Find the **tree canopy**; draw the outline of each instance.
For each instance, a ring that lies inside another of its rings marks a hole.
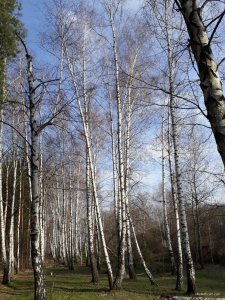
[[[5,69],[5,60],[11,58],[15,56],[17,52],[17,38],[16,33],[24,33],[23,25],[19,19],[21,7],[21,5],[18,1],[12,0],[2,0],[0,3],[0,82],[2,83],[4,77]]]

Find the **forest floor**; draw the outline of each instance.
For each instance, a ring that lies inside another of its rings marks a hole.
[[[107,275],[101,273],[101,282],[97,285],[90,284],[90,276],[89,269],[84,267],[77,267],[75,271],[70,271],[61,266],[46,268],[47,294],[47,299],[52,300],[92,300],[96,300],[100,299],[104,300],[153,300],[160,299],[160,295],[178,296],[176,299],[185,295],[185,292],[177,292],[174,290],[175,282],[175,277],[165,273],[155,277],[159,286],[151,286],[145,275],[139,275],[136,280],[125,279],[123,283],[123,291],[108,292]],[[224,268],[216,266],[211,266],[202,271],[197,271],[197,290],[200,296],[204,294],[205,298],[221,298],[225,299],[225,273]],[[0,300],[26,300],[33,299],[33,276],[31,271],[25,271],[15,276],[9,287],[6,287],[0,284]]]

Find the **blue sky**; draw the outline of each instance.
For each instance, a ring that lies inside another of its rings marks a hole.
[[[36,55],[40,56],[42,52],[40,48],[39,35],[40,32],[44,30],[44,4],[49,2],[46,0],[20,0],[20,1],[22,5],[22,21],[25,26],[27,30],[27,41],[29,49]],[[133,10],[137,10],[139,8],[142,1],[140,0],[127,0],[126,5],[126,7]]]
[[[32,0],[21,0],[22,8],[22,21],[27,31],[27,36],[26,40],[29,48],[35,56],[41,55],[41,52],[39,40],[39,32],[44,29],[43,28],[43,15],[42,11],[45,0],[38,0],[40,1]]]
[[[45,61],[49,61],[53,58],[43,50],[41,49],[40,42],[40,32],[44,32],[45,20],[44,13],[43,11],[46,0],[38,0],[40,1],[32,0],[21,0],[22,8],[22,21],[25,26],[27,30],[27,37],[26,39],[28,47],[34,57],[36,57],[36,64],[41,63]],[[138,174],[138,179],[142,178],[142,183],[147,186],[144,189],[148,186],[149,190],[149,181],[152,186],[157,186],[161,178],[161,168],[159,171],[158,165],[152,164],[152,162],[147,167],[148,171],[144,170]],[[141,0],[127,0],[126,6],[128,9],[137,10],[140,6]]]
[[[52,57],[45,51],[41,49],[40,42],[40,32],[44,32],[45,21],[44,12],[44,4],[49,2],[46,0],[21,0],[22,8],[22,21],[25,26],[27,30],[27,37],[26,39],[28,48],[34,57],[36,57],[36,64],[43,64],[44,62],[51,61]],[[138,175],[143,176],[142,182],[149,189],[150,187],[155,188],[161,180],[161,169],[160,164],[151,162],[146,166],[145,170],[141,170],[144,171]],[[139,8],[142,1],[140,0],[127,0],[127,8],[135,10]],[[212,148],[214,149],[215,157],[216,161],[220,160],[217,152],[215,143],[213,143]],[[151,152],[153,151],[147,150]]]

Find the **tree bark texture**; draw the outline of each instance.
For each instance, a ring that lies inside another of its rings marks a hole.
[[[122,144],[122,102],[120,93],[119,70],[117,51],[116,34],[114,24],[114,20],[113,16],[112,7],[108,10],[110,24],[111,28],[113,43],[113,50],[114,60],[116,88],[117,113],[117,140],[118,154],[119,188],[119,198],[121,202],[121,215],[119,212],[119,216],[121,219],[121,225],[122,223],[121,233],[118,250],[118,260],[117,271],[113,286],[113,289],[122,289],[122,283],[125,271],[125,260],[126,238],[126,220],[127,216],[126,211],[126,206],[125,183],[125,173]]]
[[[91,282],[97,284],[95,283],[99,283],[99,276],[97,267],[97,263],[95,254],[94,245],[94,237],[93,218],[92,202],[91,185],[90,162],[90,161],[88,152],[87,150],[86,156],[87,154],[86,163],[86,191],[87,207],[87,211],[88,231],[88,247],[90,259],[90,264],[91,268],[92,278]]]
[[[163,208],[163,213],[165,230],[166,240],[166,244],[169,254],[171,262],[171,271],[172,275],[175,274],[176,270],[175,260],[172,246],[170,230],[168,218],[167,202],[166,195],[165,176],[165,140],[164,136],[165,132],[164,132],[165,112],[165,108],[163,109],[162,118],[162,188]]]
[[[213,56],[211,44],[211,38],[209,39],[206,29],[201,16],[201,10],[197,3],[199,1],[193,0],[177,0],[176,2],[185,20],[190,40],[190,45],[198,68],[200,80],[200,86],[203,92],[205,104],[207,109],[207,116],[211,126],[216,142],[218,150],[225,166],[225,99],[219,74],[217,65]]]
[[[184,199],[184,193],[183,195],[182,185],[180,165],[180,161],[178,139],[178,130],[177,123],[176,114],[174,106],[174,71],[173,67],[174,63],[174,54],[172,53],[170,34],[167,26],[166,36],[167,42],[167,55],[169,74],[168,74],[170,102],[171,126],[172,139],[174,151],[175,176],[177,190],[177,197],[179,205],[180,211],[180,220],[181,226],[182,242],[185,260],[186,260],[187,282],[187,294],[195,294],[196,287],[195,284],[195,273],[193,261],[191,252],[186,214]],[[168,24],[168,16],[166,16],[166,24]]]
[[[3,125],[2,120],[3,122],[3,109],[0,109],[0,220],[1,240],[1,253],[2,257],[3,273],[4,274],[6,273],[7,263],[6,244],[5,228],[6,228],[5,224],[4,211],[3,201],[3,197],[2,188],[3,190],[2,183],[2,160],[3,154],[2,143]],[[7,281],[4,275],[3,278],[2,282],[3,284],[7,284]]]
[[[40,247],[40,242],[39,213],[40,204],[39,185],[39,130],[37,125],[37,121],[35,116],[37,108],[35,104],[35,93],[33,73],[32,66],[32,57],[27,53],[26,57],[27,59],[27,71],[29,90],[29,96],[30,118],[31,140],[31,182],[32,198],[31,205],[30,226],[31,248],[31,257],[34,274],[34,300],[44,300],[46,296],[45,293],[45,277],[41,258]]]
[[[195,273],[193,261],[191,252],[190,247],[189,235],[185,208],[184,197],[182,187],[181,175],[179,158],[178,145],[177,121],[176,121],[174,108],[173,89],[171,83],[170,104],[171,113],[172,129],[172,136],[174,149],[175,169],[175,175],[177,187],[177,195],[180,208],[180,218],[182,238],[183,247],[184,255],[186,261],[187,281],[187,294],[195,294],[196,289],[195,280]]]
[[[144,268],[146,274],[152,286],[153,285],[157,285],[155,280],[152,274],[147,266],[143,256],[140,248],[139,245],[136,234],[134,225],[129,212],[128,210],[128,216],[131,226],[133,234],[134,240],[137,250],[139,256],[142,264]]]
[[[86,152],[87,158],[89,162],[89,169],[91,181],[92,183],[93,195],[95,203],[97,216],[103,250],[107,267],[108,276],[109,288],[112,289],[113,276],[108,250],[106,245],[104,233],[102,220],[101,216],[96,183],[94,173],[94,168],[92,156],[90,136],[89,127],[89,118],[88,120],[89,109],[87,99],[86,80],[86,76],[85,55],[83,58],[82,78],[83,86],[83,92],[82,97],[84,101],[84,109],[82,108],[81,101],[81,97],[78,90],[72,65],[68,55],[68,49],[66,48],[68,67],[70,72],[71,78],[76,96],[83,125],[85,139],[86,145]],[[86,28],[84,28],[84,43],[83,48],[86,49]]]
[[[175,216],[176,232],[177,247],[177,251],[176,270],[177,268],[176,290],[182,290],[183,288],[183,256],[182,249],[181,236],[180,223],[180,219],[178,207],[178,202],[176,184],[175,180],[173,167],[172,162],[173,153],[171,141],[171,136],[170,115],[170,111],[168,111],[168,155],[169,165],[170,177],[171,189],[173,204]]]

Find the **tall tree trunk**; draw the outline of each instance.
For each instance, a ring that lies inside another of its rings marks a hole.
[[[3,118],[3,110],[4,109],[0,108],[0,220],[1,240],[1,251],[3,270],[3,274],[5,274],[7,267],[7,263],[6,244],[5,228],[6,229],[4,214],[3,197],[2,177],[2,163],[3,155],[2,142],[3,126],[3,122],[2,124]],[[2,284],[7,284],[7,281],[5,277],[3,276]]]
[[[27,71],[29,90],[29,100],[30,118],[31,140],[31,181],[32,199],[31,203],[30,226],[31,248],[31,255],[32,265],[34,273],[34,300],[45,300],[45,278],[43,266],[41,257],[40,248],[40,236],[39,213],[40,204],[39,183],[39,130],[37,126],[36,113],[37,108],[35,101],[35,93],[33,71],[32,61],[32,57],[26,52],[27,64]]]
[[[66,256],[66,179],[65,177],[66,175],[64,162],[65,158],[65,147],[64,142],[65,144],[64,137],[62,130],[59,134],[60,142],[62,148],[61,153],[61,159],[60,163],[61,167],[62,187],[62,217],[60,226],[61,228],[61,237],[60,235],[61,241],[61,248],[62,254],[61,256],[63,264],[66,264],[67,259]]]
[[[130,166],[129,159],[130,137],[129,130],[130,132],[130,116],[127,118],[129,119],[128,121],[125,140],[126,150],[125,148],[126,156],[126,168],[125,187],[125,194],[126,200],[125,198],[126,204],[126,215],[129,208],[129,170]],[[134,268],[133,257],[133,253],[131,237],[130,222],[128,216],[126,219],[126,236],[127,250],[128,266],[128,270],[130,279],[136,279],[136,274]]]
[[[198,245],[196,229],[196,218],[195,205],[195,201],[193,191],[192,194],[192,201],[191,205],[192,211],[193,229],[194,237],[195,253],[195,262],[198,262],[199,261],[198,250]]]
[[[130,138],[132,107],[133,105],[131,97],[132,90],[132,86],[134,74],[134,68],[136,63],[137,57],[137,53],[135,53],[134,57],[131,64],[128,80],[127,86],[127,90],[126,117],[125,139],[125,159],[126,163],[125,174],[125,192],[126,210],[129,209],[129,187],[130,165]],[[133,259],[133,252],[132,248],[131,237],[130,222],[128,217],[127,216],[126,223],[127,245],[128,261],[128,265],[129,275],[131,279],[136,279],[136,276],[134,268]]]
[[[180,223],[180,219],[178,207],[177,191],[176,186],[173,169],[171,156],[173,154],[171,142],[171,134],[170,115],[170,111],[168,111],[168,153],[169,169],[170,173],[171,191],[174,209],[175,217],[176,232],[177,246],[177,260],[176,265],[177,273],[176,286],[176,290],[182,290],[183,288],[183,256],[182,249],[181,236]]]
[[[199,208],[199,201],[197,193],[195,173],[194,176],[194,191],[195,209],[196,221],[197,239],[197,244],[198,254],[199,262],[201,269],[204,269],[203,255],[202,252],[202,240],[200,223]]]
[[[93,215],[95,212],[92,206],[92,190],[94,194],[94,186],[93,186],[95,178],[94,177],[94,172],[93,168],[90,142],[89,119],[89,108],[86,89],[86,47],[87,29],[85,23],[84,28],[83,49],[82,72],[83,95],[84,105],[84,112],[81,106],[80,100],[78,95],[78,102],[83,123],[84,131],[86,146],[86,178],[87,200],[88,228],[89,250],[90,259],[92,274],[92,282],[97,283],[99,282],[99,276],[97,267],[97,263],[94,248],[94,219]],[[76,92],[78,93],[76,86],[75,88]],[[97,196],[93,195],[95,199],[96,202],[96,197]]]
[[[97,219],[97,215],[96,206],[95,204],[95,215],[96,219],[95,224],[96,240],[96,244],[97,260],[97,267],[100,272],[101,269],[101,252],[102,254],[101,247],[101,239],[99,227],[99,223]]]
[[[23,130],[24,138],[24,144],[25,156],[27,168],[27,175],[29,186],[29,195],[30,205],[32,202],[32,193],[31,174],[31,168],[30,151],[31,147],[29,145],[30,136],[28,136],[28,126],[30,126],[29,121],[27,115],[27,109],[26,98],[24,97],[22,106],[23,114],[23,122],[24,126]],[[30,217],[31,210],[29,210],[28,213],[29,214],[28,221],[28,227],[27,225],[28,233],[28,237],[30,234],[30,230],[31,226],[30,223],[31,215]],[[28,238],[27,240],[27,253],[31,253],[31,244]],[[31,258],[31,254],[26,256],[26,260],[27,266],[29,265],[30,267]],[[24,211],[24,208],[22,208],[22,211]],[[22,83],[22,78],[21,81]]]
[[[118,251],[121,230],[119,229],[121,229],[119,213],[119,206],[118,202],[119,200],[117,194],[118,187],[117,186],[117,178],[116,159],[115,139],[114,128],[114,126],[112,108],[112,103],[111,94],[109,90],[109,108],[110,124],[111,144],[112,159],[113,173],[113,191],[114,207],[115,219],[116,239],[117,245],[117,249]]]
[[[187,282],[187,294],[195,294],[196,289],[195,280],[195,272],[190,247],[189,236],[185,208],[184,197],[182,188],[181,175],[179,158],[178,145],[177,122],[175,117],[174,102],[174,96],[173,98],[174,93],[172,77],[171,75],[170,80],[170,106],[172,126],[172,136],[174,149],[175,169],[175,175],[177,187],[177,195],[180,208],[180,216],[181,228],[183,247],[184,254],[186,262]]]
[[[93,193],[94,198],[96,207],[97,217],[99,223],[99,227],[101,239],[103,247],[103,250],[107,267],[108,276],[109,288],[112,289],[113,274],[106,244],[104,234],[103,227],[100,210],[96,184],[95,180],[94,171],[94,166],[92,160],[91,144],[90,140],[89,123],[88,115],[89,113],[89,109],[87,101],[86,80],[85,52],[86,46],[86,26],[84,26],[84,43],[83,48],[84,52],[83,63],[83,79],[82,77],[83,85],[83,95],[82,95],[84,102],[84,111],[81,104],[81,98],[78,90],[72,65],[69,58],[67,49],[66,47],[68,66],[71,76],[72,81],[77,98],[80,113],[82,120],[83,125],[86,144],[87,150],[86,148],[87,161],[89,161],[89,165],[92,183]]]
[[[94,283],[98,283],[99,281],[99,276],[97,267],[97,263],[94,248],[94,237],[93,218],[92,201],[91,188],[91,184],[90,179],[91,181],[90,166],[90,161],[88,149],[87,148],[86,167],[86,187],[87,211],[88,231],[88,253],[89,251],[91,269],[92,275],[92,282]]]
[[[126,224],[127,224],[126,220],[127,216],[126,211],[126,206],[125,183],[125,178],[123,153],[122,144],[122,101],[120,92],[119,71],[117,49],[116,34],[114,24],[114,20],[113,16],[112,7],[108,11],[113,43],[113,48],[114,62],[115,72],[116,90],[117,112],[117,136],[118,158],[119,184],[119,198],[121,202],[121,215],[119,214],[121,218],[122,224],[121,234],[119,243],[118,254],[118,262],[117,271],[113,286],[114,289],[122,289],[122,284],[123,278],[125,271],[125,260],[126,238]]]
[[[70,154],[69,157],[69,229],[68,231],[69,235],[68,240],[69,238],[68,244],[69,250],[68,248],[69,252],[70,270],[74,270],[74,242],[73,244],[74,238],[73,240],[74,234],[74,229],[73,214],[74,210],[73,203],[72,184],[72,178],[71,163]],[[79,174],[78,175],[79,177]]]
[[[58,183],[59,175],[60,174],[56,173],[56,202],[57,204],[55,210],[53,211],[55,214],[55,234],[56,256],[57,262],[61,262],[61,238],[60,240],[61,233],[60,226],[61,222],[60,205],[59,187],[59,181]]]
[[[9,179],[10,163],[8,162],[6,162],[6,180],[5,195],[6,193],[5,198],[4,213],[4,221],[6,225],[7,217],[8,210],[9,204]]]
[[[5,274],[3,275],[7,277],[7,283],[10,283],[11,279],[14,274],[14,238],[15,210],[16,191],[17,173],[17,167],[18,165],[17,160],[17,156],[15,150],[13,150],[13,185],[12,196],[11,207],[9,213],[10,213],[9,222],[9,235],[8,254],[8,263],[7,261],[8,266],[7,270],[7,274]]]
[[[165,141],[164,137],[165,133],[164,132],[165,112],[165,108],[163,108],[162,119],[162,187],[163,207],[163,213],[165,230],[166,238],[166,243],[169,254],[169,255],[171,262],[171,271],[172,275],[175,274],[176,271],[175,260],[172,245],[171,239],[170,230],[168,219],[167,202],[166,196],[165,177]]]
[[[20,158],[19,165],[19,189],[18,206],[18,211],[17,222],[16,231],[17,241],[16,258],[16,262],[15,267],[17,275],[18,274],[20,269],[20,244],[21,246],[20,239],[20,227],[21,219],[22,201],[22,180],[23,176],[22,167],[22,161]]]
[[[80,190],[79,192],[80,186],[81,161],[79,161],[78,164],[77,181],[76,188],[75,205],[75,218],[74,223],[75,221],[74,228],[74,243],[75,257],[75,261],[78,262],[78,261],[81,257],[80,258],[81,254],[79,251],[79,247],[78,232],[79,214],[79,204]]]
[[[43,137],[41,132],[40,134],[40,171],[39,182],[40,192],[40,206],[39,213],[40,231],[40,244],[41,258],[43,263],[44,263],[45,255],[45,241],[44,220],[44,199],[43,180]]]
[[[190,38],[189,42],[198,68],[200,79],[200,86],[203,92],[205,103],[207,110],[207,117],[211,125],[212,129],[217,145],[218,150],[225,166],[225,98],[223,93],[221,81],[218,70],[218,66],[214,59],[211,45],[212,41],[212,35],[209,40],[206,30],[206,26],[204,24],[201,16],[202,10],[198,5],[196,0],[175,0],[178,6],[180,11],[183,15],[185,20],[188,32]]]
[[[7,270],[7,261],[6,240],[6,218],[4,213],[3,196],[2,174],[3,164],[3,120],[4,118],[3,107],[6,95],[5,81],[6,79],[6,59],[3,59],[3,61],[1,61],[1,68],[2,66],[0,77],[1,82],[0,85],[0,214],[1,246],[2,249],[1,254],[2,256],[3,274],[2,284],[7,284],[7,277],[3,276],[6,274]]]
[[[140,258],[142,264],[144,268],[146,274],[149,280],[152,285],[157,285],[153,276],[147,266],[143,256],[140,248],[139,245],[136,234],[134,225],[130,215],[129,210],[127,210],[127,214],[130,222],[133,233],[134,239],[138,254]]]
[[[189,237],[188,230],[185,207],[184,198],[182,187],[180,165],[180,160],[178,148],[178,142],[177,123],[175,111],[174,106],[174,72],[173,68],[174,62],[174,54],[172,53],[171,42],[168,24],[169,24],[168,16],[167,13],[165,17],[166,25],[166,31],[167,51],[167,55],[169,74],[168,78],[169,82],[170,103],[170,110],[172,126],[172,138],[174,150],[175,175],[177,189],[177,196],[179,204],[180,210],[180,217],[182,238],[184,254],[186,262],[187,278],[187,294],[195,294],[196,287],[195,284],[195,272],[190,247]],[[165,3],[167,10],[167,0]]]
[[[113,287],[113,275],[110,260],[108,252],[104,234],[102,219],[99,204],[99,199],[98,199],[96,183],[94,179],[94,168],[91,159],[90,160],[90,167],[92,182],[93,190],[93,194],[95,202],[97,218],[98,221],[99,231],[101,238],[105,260],[107,266],[108,280],[110,291]],[[88,147],[89,151],[88,152],[91,158],[90,144],[88,141]]]
[[[87,158],[90,162],[90,170],[92,183],[93,193],[95,201],[96,209],[98,215],[97,218],[98,219],[101,238],[102,241],[104,254],[107,267],[109,285],[110,289],[112,288],[112,284],[113,276],[109,257],[104,235],[103,226],[100,213],[99,203],[97,195],[97,191],[96,184],[94,178],[94,171],[93,167],[91,150],[90,141],[90,137],[88,124],[86,116],[88,115],[87,112],[88,112],[87,99],[85,83],[85,58],[83,58],[83,96],[85,109],[85,113],[83,110],[81,103],[81,99],[78,90],[72,65],[69,58],[67,49],[66,48],[67,56],[68,66],[71,76],[77,98],[78,103],[83,125],[85,138],[86,142],[87,152]]]

